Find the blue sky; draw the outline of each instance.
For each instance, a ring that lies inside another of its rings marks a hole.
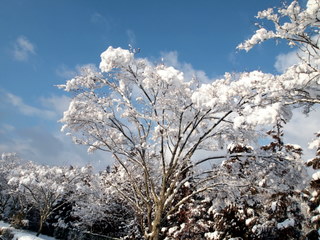
[[[91,163],[96,165],[101,160],[100,167],[105,165],[109,157],[100,153],[88,155],[83,147],[75,146],[60,130],[61,124],[57,122],[68,105],[68,96],[53,85],[61,84],[73,76],[79,67],[86,64],[99,64],[100,54],[109,46],[128,48],[128,44],[141,49],[140,56],[157,61],[163,57],[166,61],[185,71],[195,71],[206,76],[206,80],[216,78],[227,72],[239,72],[259,69],[267,72],[276,73],[282,69],[275,67],[277,57],[290,51],[284,44],[275,47],[275,42],[270,42],[257,47],[248,53],[236,51],[237,44],[250,37],[256,28],[254,24],[256,20],[254,17],[259,10],[280,5],[280,1],[270,0],[233,0],[225,1],[203,0],[199,1],[183,0],[164,0],[160,1],[150,0],[104,0],[0,0],[0,152],[7,151],[18,152],[22,158],[48,164],[80,164]],[[283,62],[288,60],[284,54]]]

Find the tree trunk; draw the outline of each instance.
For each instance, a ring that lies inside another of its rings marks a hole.
[[[151,227],[152,225],[151,231],[148,235],[147,240],[159,240],[160,231],[162,218],[163,214],[163,206],[161,205],[156,208],[155,216],[152,222]]]
[[[38,231],[36,235],[38,237],[41,233],[43,226],[43,224],[44,220],[43,222],[42,217],[40,217],[40,220],[39,227]]]
[[[39,228],[37,234],[36,235],[37,237],[41,234],[43,227],[44,224],[48,217],[49,216],[43,215],[41,215],[40,218]]]

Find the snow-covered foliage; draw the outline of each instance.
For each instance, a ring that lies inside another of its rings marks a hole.
[[[316,152],[315,157],[307,161],[306,165],[313,168],[314,172],[312,175],[311,181],[310,183],[310,187],[306,189],[304,193],[305,193],[307,198],[309,202],[310,222],[311,226],[314,226],[314,229],[319,229],[320,225],[320,179],[319,175],[320,169],[320,133],[318,132],[315,139],[310,143],[309,147],[312,148],[316,149]]]
[[[270,21],[274,25],[273,29],[269,30],[262,26],[257,31],[251,38],[238,46],[238,49],[243,49],[248,51],[256,45],[270,39],[279,39],[286,40],[289,45],[297,48],[300,62],[288,68],[283,74],[276,76],[274,83],[282,86],[279,88],[284,90],[286,95],[284,99],[288,104],[295,104],[304,105],[307,112],[310,106],[316,103],[320,103],[319,96],[319,65],[320,61],[319,46],[319,26],[320,2],[317,0],[308,0],[305,9],[301,6],[298,0],[294,0],[289,4],[277,9],[272,8],[259,12],[257,16],[258,19]]]
[[[134,212],[130,207],[128,203],[121,198],[113,191],[113,185],[120,181],[123,185],[125,179],[121,179],[121,175],[116,168],[112,168],[112,171],[109,169],[100,173],[91,175],[86,183],[87,184],[76,192],[82,196],[82,197],[76,200],[72,209],[71,216],[78,220],[69,226],[77,229],[89,231],[114,237],[120,237],[133,235],[138,236],[139,232],[137,229],[137,224],[135,223]]]
[[[8,178],[8,183],[11,187],[13,195],[19,198],[23,208],[30,208],[37,211],[40,216],[38,233],[40,235],[43,225],[51,214],[67,202],[73,201],[75,198],[80,196],[74,193],[81,189],[87,177],[91,175],[91,168],[89,167],[78,168],[68,167],[60,167],[56,166],[52,167],[37,164],[30,162],[26,164],[18,166],[9,173]]]
[[[133,211],[127,202],[120,198],[118,194],[114,194],[113,185],[117,182],[125,183],[125,175],[115,168],[109,168],[105,171],[98,173],[93,173],[91,167],[63,167],[39,165],[32,162],[22,164],[15,154],[7,153],[3,155],[3,164],[2,172],[6,172],[2,187],[6,186],[6,195],[10,202],[9,206],[0,206],[8,212],[2,215],[6,216],[5,220],[10,222],[14,226],[18,228],[25,228],[34,231],[38,231],[38,236],[42,229],[46,233],[54,234],[60,239],[68,239],[76,233],[80,231],[106,235],[113,237],[135,236],[138,237],[140,233],[136,219]]]
[[[320,11],[319,13],[320,5],[318,0],[309,0],[307,3],[306,8],[300,7],[299,1],[295,0],[281,8],[270,8],[266,10],[260,11],[256,17],[259,19],[265,19],[272,22],[274,25],[274,29],[269,30],[261,26],[251,38],[242,43],[238,45],[238,48],[248,51],[254,46],[263,42],[270,39],[275,39],[275,38],[288,40],[288,44],[292,46],[302,43],[308,43],[306,44],[315,43],[312,45],[317,46],[317,41],[310,39],[318,34],[319,21]]]
[[[20,159],[17,155],[16,153],[2,153],[0,161],[0,219],[5,219],[9,217],[12,210],[15,206],[14,199],[13,199],[11,194],[10,193],[11,190],[7,180],[9,174],[11,170],[17,167],[21,164],[21,160]]]

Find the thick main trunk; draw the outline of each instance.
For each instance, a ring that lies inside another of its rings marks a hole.
[[[150,232],[146,238],[146,240],[159,240],[160,231],[160,227],[156,227],[158,228],[153,228],[151,234]]]
[[[158,229],[154,232],[152,232],[152,235],[148,237],[148,240],[159,240],[159,237],[160,229]]]
[[[39,228],[37,233],[36,236],[39,236],[41,234],[43,227],[43,226],[47,219],[50,214],[44,214],[46,215],[41,215],[40,218]]]
[[[163,206],[161,205],[162,206],[158,206],[156,209],[155,215],[151,225],[151,233],[150,231],[146,238],[148,240],[159,240],[160,231],[162,218],[163,214]]]
[[[38,231],[36,235],[38,237],[41,233],[43,228],[43,224],[44,222],[41,218]]]

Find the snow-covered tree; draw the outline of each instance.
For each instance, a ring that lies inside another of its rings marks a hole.
[[[14,194],[20,197],[26,206],[34,208],[39,214],[39,224],[38,235],[41,233],[43,226],[48,218],[55,210],[59,208],[67,202],[75,199],[77,188],[82,188],[83,184],[82,184],[86,177],[91,174],[91,167],[76,168],[72,167],[50,167],[29,162],[25,165],[20,165],[11,171],[8,177],[9,179],[8,184],[13,186],[15,191]]]
[[[70,224],[79,230],[84,230],[113,237],[122,237],[133,234],[133,232],[137,227],[139,225],[134,222],[134,213],[126,201],[112,190],[112,186],[118,182],[125,182],[125,180],[121,179],[121,175],[114,166],[111,171],[105,171],[91,175],[85,185],[74,194],[83,196],[75,200],[72,209],[71,216],[78,220]],[[139,233],[135,233],[136,237]]]
[[[0,219],[8,217],[10,211],[11,212],[12,211],[11,207],[14,207],[14,200],[15,200],[10,193],[10,187],[8,184],[8,179],[7,179],[10,172],[13,169],[17,167],[21,164],[21,160],[20,159],[16,153],[2,153],[0,161]]]
[[[137,214],[143,217],[143,227],[145,239],[158,239],[161,226],[164,219],[178,209],[178,207],[193,196],[212,187],[200,187],[176,203],[175,199],[179,190],[190,177],[186,173],[197,164],[192,159],[199,149],[212,152],[213,159],[216,151],[231,142],[236,142],[240,139],[245,139],[245,144],[254,144],[260,135],[257,126],[275,123],[279,115],[286,119],[290,114],[290,109],[278,101],[278,96],[274,94],[276,87],[273,83],[273,76],[264,74],[260,72],[244,73],[238,77],[227,73],[224,78],[198,87],[196,81],[184,79],[182,72],[162,64],[154,65],[145,59],[136,58],[133,52],[119,48],[110,47],[101,55],[100,72],[93,68],[85,68],[81,75],[70,80],[64,85],[59,86],[75,94],[62,120],[64,124],[63,130],[68,130],[76,143],[90,146],[89,151],[100,150],[111,152],[120,167],[124,169],[130,193],[119,191],[122,197],[126,198],[135,210]],[[195,178],[200,179],[204,177],[200,172]],[[211,159],[200,159],[199,163]]]

